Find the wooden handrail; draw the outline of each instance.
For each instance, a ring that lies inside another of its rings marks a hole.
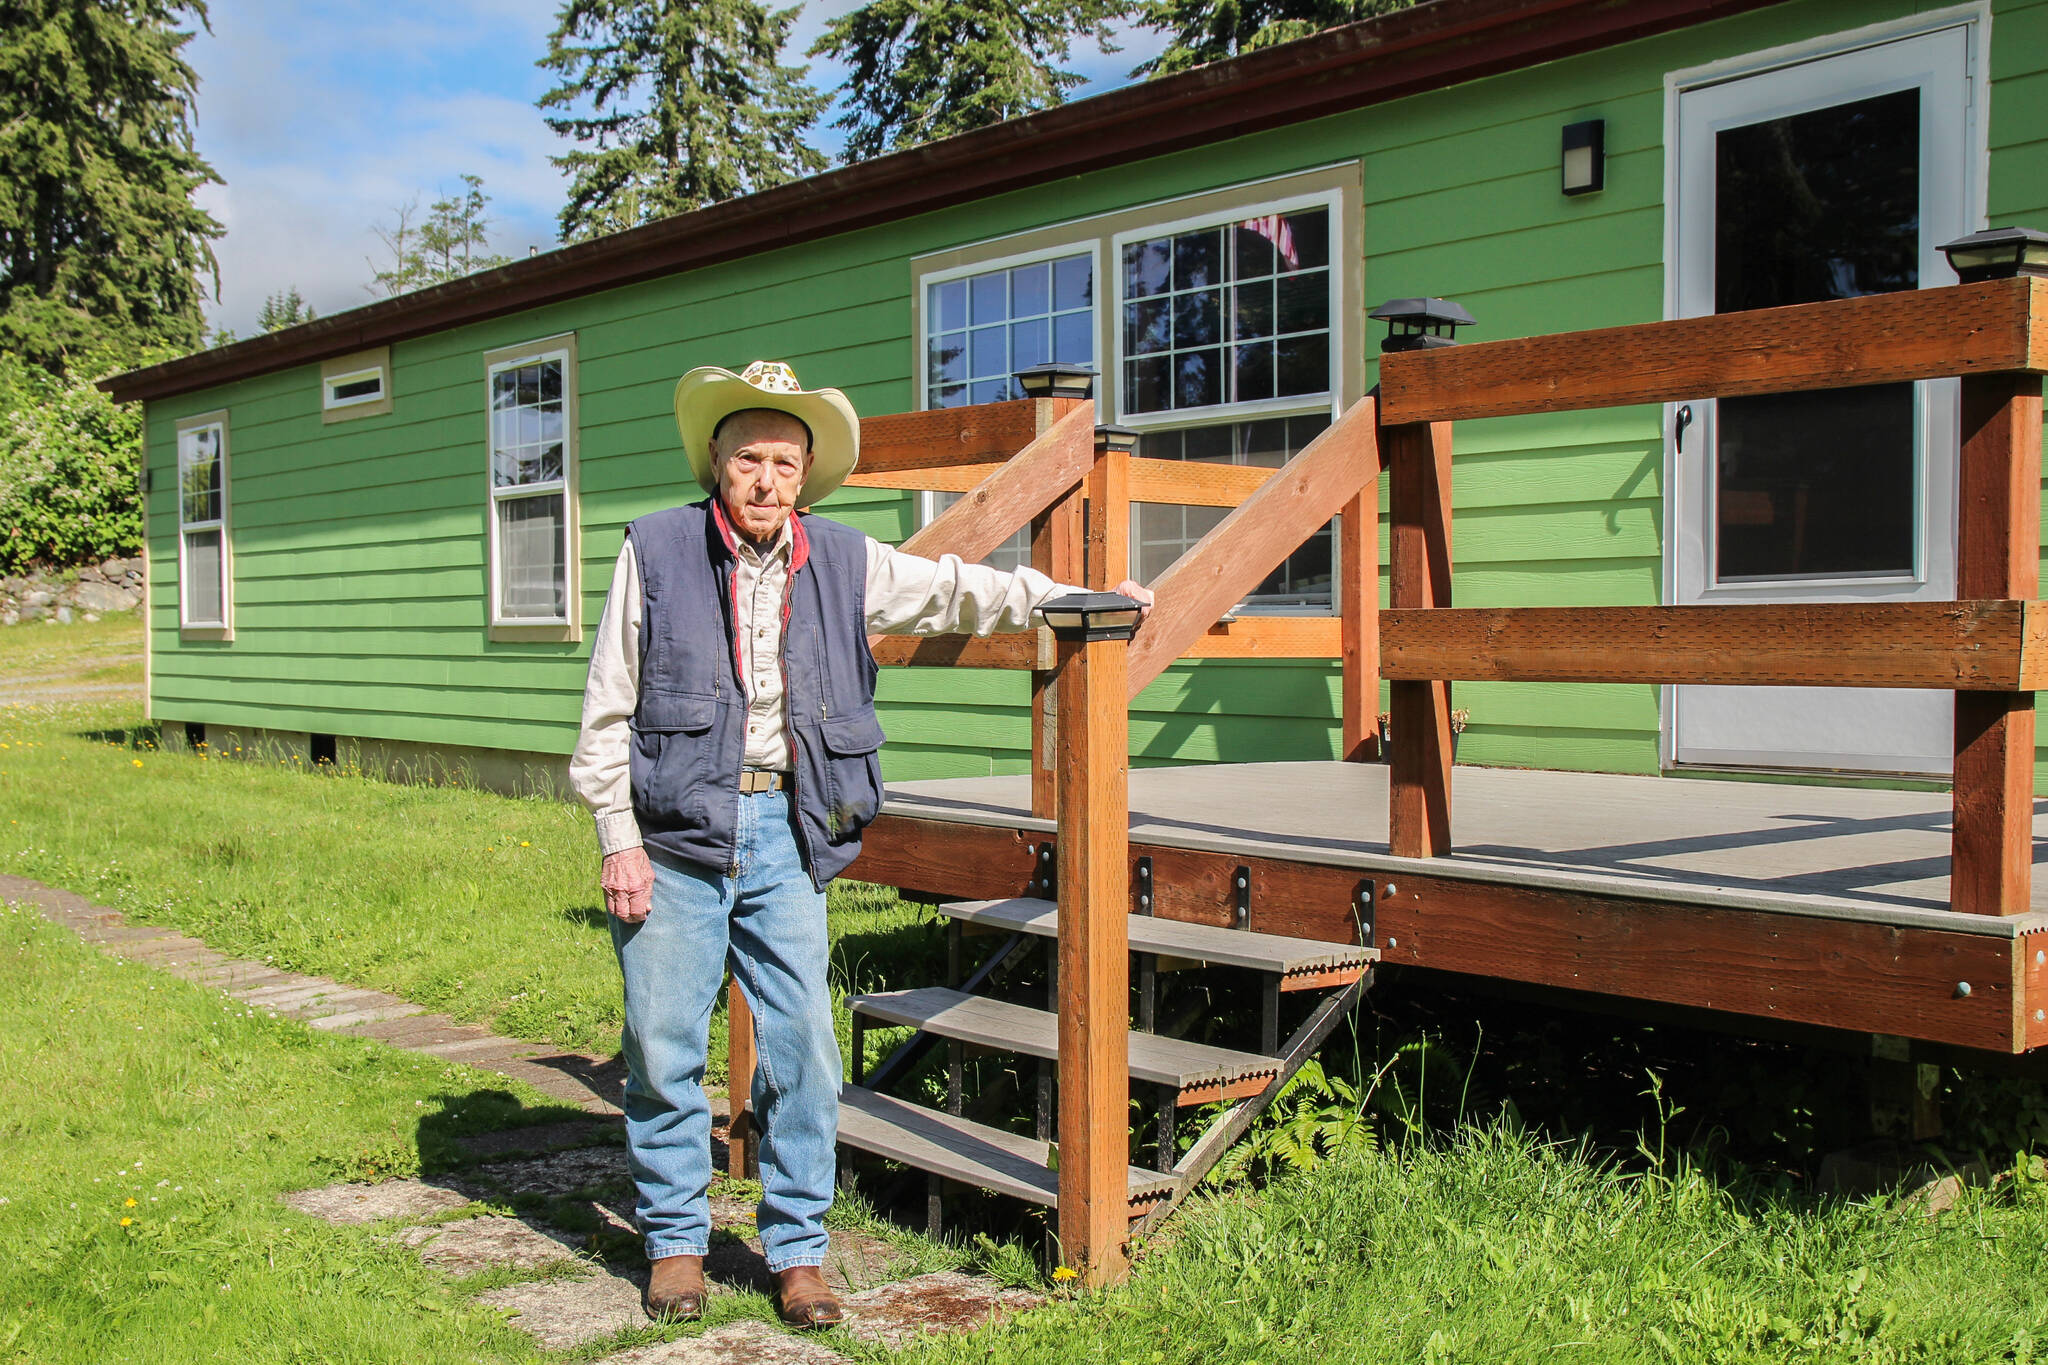
[[[1391,354],[1381,358],[1381,419],[1388,425],[1587,409],[1632,404],[1856,386],[1997,372],[2048,371],[2048,280],[2019,278],[1635,325]]]
[[[868,483],[888,474],[929,469],[1003,463],[1030,444],[1051,425],[1051,400],[1026,399],[998,403],[871,416],[860,419],[861,449],[858,471],[848,482],[864,486],[891,486]]]
[[[949,552],[971,562],[983,559],[1077,485],[1093,465],[1095,452],[1093,405],[1081,404],[1034,437],[960,499],[909,538],[900,548],[909,553],[930,556]]]
[[[1278,471],[1262,467],[1134,458],[1128,460],[1130,502],[1192,506],[1237,507]],[[864,467],[846,480],[846,485],[916,491],[965,492],[978,485],[988,474],[985,461],[947,466],[931,466],[888,471],[869,471]]]
[[[2048,608],[2038,601],[1982,601],[1619,607],[1398,609],[1380,613],[1381,675],[1387,679],[1914,688],[1995,692],[2033,689],[2048,683]]]
[[[1136,634],[1130,650],[1128,681],[1132,697],[1176,659],[1379,474],[1378,426],[1374,399],[1361,399],[1238,507],[1152,584],[1159,605]]]

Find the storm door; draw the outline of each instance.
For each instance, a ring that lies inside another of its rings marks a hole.
[[[1843,298],[1954,283],[1937,247],[1971,229],[1967,72],[1969,29],[1956,27],[1681,91],[1677,96],[1675,292],[1678,316],[1695,316]],[[1673,452],[1668,500],[1672,545],[1669,599],[1681,603],[1943,600],[1954,596],[1955,384],[1945,381],[1674,403],[1666,416]],[[1952,745],[1951,695],[1907,690],[1680,686],[1670,691],[1667,755],[1676,765],[1936,775],[1949,770]]]

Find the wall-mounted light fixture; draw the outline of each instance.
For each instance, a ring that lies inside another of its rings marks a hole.
[[[1962,283],[2024,275],[2048,277],[2048,232],[2028,228],[2004,227],[1975,233],[1943,245],[1941,249]]]
[[[1561,163],[1562,191],[1568,197],[1600,191],[1604,186],[1604,119],[1591,119],[1567,125],[1563,128]]]

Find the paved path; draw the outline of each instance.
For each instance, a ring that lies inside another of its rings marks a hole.
[[[265,1009],[327,1031],[374,1039],[439,1060],[458,1061],[526,1082],[551,1097],[598,1115],[618,1115],[623,1082],[623,1063],[494,1035],[479,1026],[461,1023],[384,992],[356,988],[325,978],[280,970],[263,963],[228,957],[198,940],[161,927],[128,925],[118,911],[94,904],[81,896],[20,877],[0,875],[0,901],[35,905],[48,918],[115,955],[154,966]]]

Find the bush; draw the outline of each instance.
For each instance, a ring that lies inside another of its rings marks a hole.
[[[70,378],[60,378],[12,354],[0,354],[0,573],[23,574],[33,565],[65,567],[138,553],[142,542],[142,511],[137,487],[143,415],[139,404],[120,405],[94,386],[91,378],[126,366],[119,356],[99,355],[74,365]]]

